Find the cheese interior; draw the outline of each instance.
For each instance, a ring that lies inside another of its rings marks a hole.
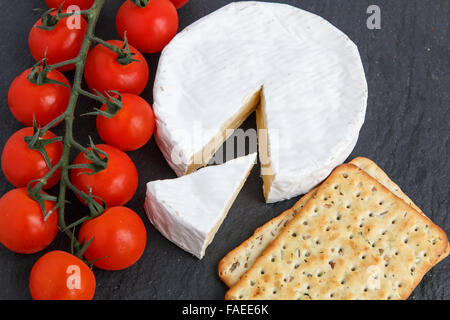
[[[258,137],[258,145],[259,157],[261,164],[261,172],[263,180],[263,188],[264,196],[267,200],[270,188],[274,178],[274,174],[271,165],[269,142],[269,138],[267,132],[267,125],[265,113],[265,103],[263,86],[259,90],[251,94],[245,101],[238,113],[228,120],[217,135],[199,152],[194,155],[191,159],[186,174],[196,171],[198,168],[206,166],[216,152],[230,136],[234,130],[240,127],[245,120],[254,112],[256,112],[256,118]]]

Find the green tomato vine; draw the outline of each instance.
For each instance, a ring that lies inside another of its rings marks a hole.
[[[88,194],[74,187],[69,178],[69,170],[76,168],[91,169],[83,174],[94,174],[104,170],[107,166],[108,158],[106,153],[95,147],[94,143],[90,137],[90,148],[85,147],[76,141],[73,136],[73,130],[74,114],[79,96],[82,95],[95,100],[107,106],[106,110],[97,110],[86,114],[90,115],[101,114],[111,119],[122,107],[120,93],[113,91],[114,97],[107,92],[103,94],[95,90],[95,94],[82,89],[81,85],[86,57],[92,44],[96,43],[105,46],[117,54],[117,61],[124,65],[137,61],[129,50],[128,42],[125,37],[123,48],[117,47],[95,36],[95,28],[105,0],[96,0],[90,9],[68,13],[62,13],[61,8],[52,16],[53,9],[46,11],[42,14],[41,20],[43,24],[42,29],[51,30],[62,18],[74,15],[82,15],[87,19],[88,27],[78,56],[72,59],[48,66],[45,58],[34,66],[28,80],[39,85],[55,82],[46,76],[49,72],[62,66],[74,64],[76,66],[70,98],[65,112],[43,127],[38,127],[35,121],[33,125],[34,131],[32,136],[24,138],[29,147],[40,152],[48,165],[49,171],[44,177],[30,182],[27,187],[29,196],[40,204],[45,220],[58,209],[58,228],[70,238],[72,253],[81,259],[93,239],[78,241],[75,235],[75,227],[86,221],[97,217],[102,214],[105,209],[105,204],[103,200],[93,195],[90,190]],[[66,190],[71,190],[88,204],[89,214],[67,226],[65,215],[66,211]],[[60,160],[52,167],[45,150],[44,146],[61,140],[63,144],[63,151]],[[57,197],[42,192],[43,188],[47,182],[58,170],[61,170],[61,179],[59,185],[59,193]],[[41,139],[52,126],[64,121],[65,130],[63,136],[50,139]],[[69,163],[70,154],[72,147],[83,153],[90,163],[73,165]],[[55,205],[52,210],[46,212],[44,201],[54,201]],[[65,84],[55,83],[59,85]]]

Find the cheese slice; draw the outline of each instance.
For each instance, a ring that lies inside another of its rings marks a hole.
[[[256,111],[259,143],[259,153],[264,184],[264,194],[267,202],[274,202],[290,198],[307,192],[329,175],[332,169],[344,161],[354,148],[365,117],[367,98],[367,85],[363,67],[357,47],[346,35],[321,17],[288,5],[262,2],[245,1],[232,3],[201,19],[184,29],[166,46],[161,55],[154,86],[154,108],[157,124],[156,141],[169,164],[179,176],[190,173],[207,164],[216,151],[231,134],[252,112]]]
[[[152,224],[168,239],[183,249],[200,259],[204,256],[207,246],[210,244],[247,178],[256,160],[256,152],[250,155],[231,160],[221,165],[209,166],[188,175],[174,179],[152,181],[148,183],[145,204],[145,210]]]

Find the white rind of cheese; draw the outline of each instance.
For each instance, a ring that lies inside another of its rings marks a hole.
[[[267,153],[270,159],[273,174],[265,188],[266,202],[274,202],[290,198],[307,192],[329,175],[332,170],[347,158],[355,146],[365,115],[367,100],[367,85],[363,67],[357,47],[346,35],[321,17],[303,10],[284,4],[247,1],[232,3],[197,21],[183,30],[166,46],[161,55],[154,86],[154,109],[157,123],[156,140],[166,159],[178,176],[191,172],[194,156],[210,145],[214,138],[222,135],[232,119],[236,118],[246,106],[250,97],[258,94],[264,101],[264,109],[260,114],[268,130],[268,140]],[[205,165],[210,158],[209,153],[204,160]],[[259,153],[262,164],[264,151]],[[233,124],[239,126],[242,120]],[[262,171],[263,179],[268,177]]]
[[[200,259],[202,259],[208,246],[225,218],[236,197],[240,191],[256,161],[256,153],[246,156],[231,160],[223,164],[203,168],[191,174],[174,179],[152,181],[148,183],[145,204],[145,210],[152,224],[168,239],[176,245]]]

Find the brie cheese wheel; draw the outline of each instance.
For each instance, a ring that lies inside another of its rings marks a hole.
[[[201,259],[204,255],[206,248],[210,244],[242,187],[256,161],[256,153],[246,156],[231,160],[221,165],[209,166],[201,169],[191,174],[174,179],[160,180],[149,182],[147,186],[145,205],[145,210],[152,224],[168,239],[186,251]]]
[[[367,85],[363,67],[357,47],[345,34],[317,15],[283,4],[244,1],[232,3],[195,22],[177,35],[162,52],[154,85],[154,109],[157,123],[156,140],[168,163],[179,176],[189,173],[206,164],[227,138],[252,112],[256,111],[260,160],[266,201],[275,202],[305,193],[322,181],[333,169],[347,158],[355,146],[365,115],[367,99]]]

